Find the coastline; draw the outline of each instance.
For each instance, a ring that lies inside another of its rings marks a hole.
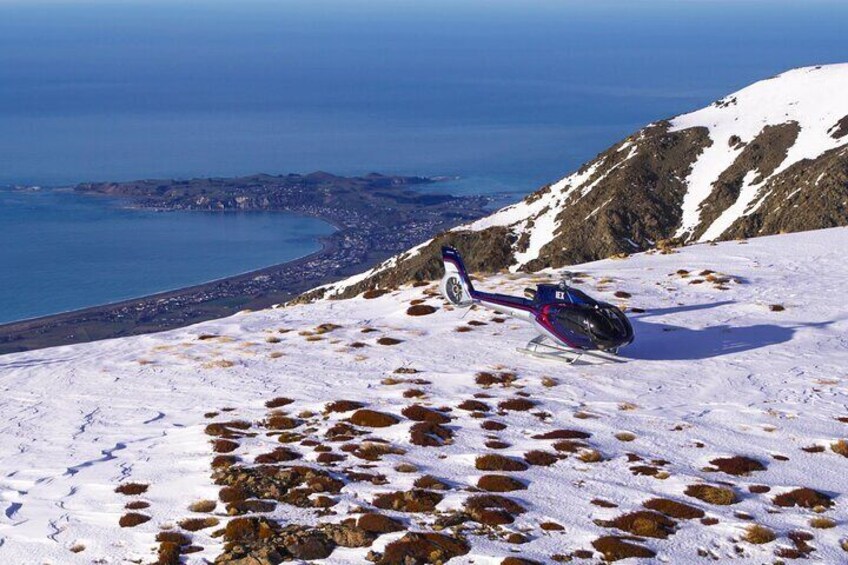
[[[459,224],[474,220],[486,214],[487,197],[437,195],[411,191],[408,187],[433,182],[421,177],[388,177],[374,173],[364,177],[342,177],[319,172],[306,175],[258,175],[228,179],[156,180],[78,185],[74,190],[81,194],[122,200],[125,205],[142,210],[219,212],[223,213],[282,212],[318,219],[330,225],[334,231],[317,239],[320,249],[296,259],[189,286],[95,306],[0,324],[0,355],[62,345],[165,331],[231,315],[246,309],[261,309],[288,301],[313,288],[357,274],[392,256]]]
[[[322,249],[293,260],[195,285],[115,302],[0,324],[0,355],[49,347],[165,331],[231,315],[246,309],[263,309],[288,300],[311,288],[341,279],[369,267],[371,261],[351,265],[333,274],[323,277],[304,277],[290,276],[311,263],[328,259],[337,248],[332,236],[319,238]],[[213,298],[221,287],[245,289],[262,277],[275,278],[286,274],[286,280],[273,291],[256,295],[245,294],[238,298],[229,293],[225,297]],[[173,308],[162,307],[170,303],[175,304]],[[373,260],[375,264],[389,256]],[[213,296],[204,301],[203,296]],[[152,308],[155,312],[145,315]]]

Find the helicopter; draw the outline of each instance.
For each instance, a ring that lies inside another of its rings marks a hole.
[[[633,328],[622,310],[611,304],[595,300],[583,292],[570,286],[570,276],[557,284],[539,284],[534,288],[526,288],[524,297],[478,291],[474,288],[460,255],[456,249],[446,246],[442,250],[442,259],[445,272],[440,284],[441,293],[448,302],[457,307],[466,308],[476,304],[532,323],[540,334],[526,344],[519,352],[542,358],[560,360],[572,365],[585,355],[612,361],[621,362],[617,357],[620,349],[634,341]]]

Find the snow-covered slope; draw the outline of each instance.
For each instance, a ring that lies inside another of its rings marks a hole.
[[[795,122],[799,129],[796,139],[785,149],[785,157],[769,174],[747,174],[738,197],[718,218],[707,226],[700,237],[701,241],[717,239],[738,219],[755,211],[768,197],[767,181],[803,160],[814,160],[828,151],[845,145],[848,141],[847,130],[840,136],[834,135],[841,121],[848,130],[848,88],[848,63],[792,70],[777,77],[756,83],[704,109],[671,120],[672,131],[701,127],[708,129],[712,144],[697,158],[687,179],[687,191],[684,197],[682,219],[677,236],[694,233],[701,222],[700,207],[712,192],[721,174],[733,165],[743,151],[746,144],[755,141],[765,127]],[[736,144],[728,141],[734,136],[740,140]]]
[[[748,237],[848,225],[848,95],[848,63],[797,69],[754,84],[697,111],[649,125],[605,151],[572,174],[472,224],[461,226],[354,279],[324,289],[329,296],[350,296],[374,286],[385,287],[434,275],[440,245],[448,242],[464,251],[475,247],[473,267],[485,270],[533,271],[654,248],[658,241],[674,238],[689,242]]]
[[[776,77],[758,82],[700,110],[674,118],[668,123],[667,134],[691,130],[704,130],[691,142],[703,147],[690,162],[683,178],[685,189],[680,203],[673,202],[681,211],[671,219],[674,236],[703,241],[718,239],[727,234],[732,225],[760,208],[771,192],[769,181],[804,160],[814,160],[835,149],[845,147],[848,142],[848,74],[848,63],[791,70]],[[526,245],[516,252],[513,268],[523,267],[542,256],[544,247],[553,242],[563,230],[564,213],[594,191],[609,192],[608,196],[581,218],[590,223],[605,207],[621,205],[620,196],[605,186],[615,172],[627,167],[639,153],[644,140],[655,135],[657,124],[652,124],[572,174],[525,200],[458,230],[466,229],[479,230],[497,226],[509,227],[520,237],[526,237]],[[716,190],[721,190],[722,176],[737,163],[751,144],[757,144],[767,127],[780,127],[792,124],[782,139],[759,152],[773,154],[744,164],[743,181],[716,219],[702,218],[702,207]],[[632,183],[628,190],[651,191],[657,179],[642,184]],[[762,170],[762,160],[776,161],[767,171]],[[848,199],[848,188],[843,184],[843,195]],[[658,195],[671,198],[677,195]]]
[[[844,301],[848,267],[848,228],[684,247],[672,254],[651,253],[581,265],[583,289],[630,308],[637,341],[623,352],[627,363],[568,367],[518,355],[513,349],[534,336],[530,326],[476,309],[464,316],[434,295],[435,285],[409,286],[377,297],[315,303],[240,315],[166,333],[0,357],[0,471],[0,563],[109,563],[174,561],[182,532],[196,548],[184,561],[248,563],[239,556],[331,555],[321,563],[364,563],[368,557],[392,564],[411,552],[459,563],[496,564],[511,556],[554,564],[557,555],[587,563],[616,551],[650,553],[671,564],[725,559],[757,564],[808,552],[818,562],[836,563],[848,560],[848,444],[838,442],[848,438],[848,302]],[[481,281],[481,286],[511,293],[556,272],[504,274]],[[329,402],[352,400],[382,414],[359,413]],[[367,517],[345,526],[332,526],[364,512],[379,512],[395,521]],[[118,524],[130,511],[150,520],[130,528]],[[265,518],[251,521],[231,517],[238,511]],[[267,454],[259,474],[252,465],[259,454]],[[409,537],[406,529],[445,537]],[[402,529],[377,536],[369,530]],[[705,493],[701,484],[725,489]],[[229,523],[224,536],[211,535]],[[262,496],[266,503],[240,499]]]

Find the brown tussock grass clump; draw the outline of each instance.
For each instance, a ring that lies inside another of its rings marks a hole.
[[[239,443],[231,440],[225,439],[216,439],[211,442],[213,451],[217,453],[229,453],[238,449]]]
[[[127,503],[124,508],[128,510],[137,510],[144,509],[150,507],[150,503],[146,501],[139,500],[135,500]]]
[[[622,515],[609,521],[597,520],[596,524],[605,527],[611,527],[619,529],[638,536],[665,539],[670,535],[674,534],[677,523],[670,518],[657,512],[641,510]]]
[[[488,454],[486,455],[478,456],[475,461],[475,465],[476,469],[484,471],[502,471],[513,472],[524,471],[528,469],[528,465],[522,461],[497,454]]]
[[[631,538],[616,536],[602,536],[591,543],[593,547],[604,556],[604,560],[610,562],[631,558],[652,558],[656,556],[655,552],[643,546],[631,542]]]
[[[285,397],[276,397],[272,399],[265,402],[265,407],[271,409],[279,408],[293,403],[294,401],[293,399]]]
[[[458,333],[466,333],[472,331],[473,329],[472,327],[466,325],[462,326],[456,327],[454,331]]]
[[[449,490],[449,485],[443,481],[431,475],[423,475],[414,481],[413,485],[417,488],[442,491],[445,490]]]
[[[481,401],[468,399],[464,401],[456,407],[462,410],[471,411],[486,412],[490,410],[489,405]]]
[[[377,565],[405,565],[409,563],[445,563],[455,557],[467,554],[470,549],[468,543],[461,539],[452,537],[437,533],[410,533],[406,534],[401,538],[388,544],[379,560]]]
[[[773,304],[769,305],[769,310],[773,312],[781,312],[785,310],[785,307],[781,304]]]
[[[429,422],[439,424],[444,424],[450,422],[451,418],[443,413],[417,404],[414,404],[407,407],[402,410],[402,415],[411,420],[419,422]]]
[[[325,338],[319,335],[312,335],[310,336],[306,337],[306,341],[313,342],[321,341]]]
[[[394,470],[400,473],[405,473],[405,474],[417,472],[419,468],[415,465],[410,463],[405,462],[399,464],[394,467]]]
[[[413,425],[410,430],[410,442],[415,445],[426,447],[439,447],[452,442],[453,432],[449,429],[437,423],[427,421],[423,421]]]
[[[86,549],[86,546],[80,543],[77,543],[68,548],[73,553],[80,553]]]
[[[817,516],[810,519],[809,523],[810,527],[818,529],[827,529],[834,528],[837,524],[835,520],[825,517],[821,516]]]
[[[704,511],[698,508],[683,503],[668,499],[658,498],[647,500],[643,505],[644,507],[661,513],[676,519],[693,519],[705,517]]]
[[[190,518],[182,520],[178,523],[181,528],[187,531],[193,532],[219,525],[219,519],[212,517],[205,517],[203,518]]]
[[[360,402],[349,400],[338,400],[325,405],[325,412],[346,412],[356,410],[364,407],[366,405]]]
[[[578,456],[579,460],[585,463],[594,463],[601,462],[605,460],[603,455],[600,451],[593,449],[586,449],[581,452]]]
[[[206,513],[214,511],[217,505],[217,502],[213,500],[199,500],[189,505],[188,508],[191,512]]]
[[[831,450],[836,453],[844,457],[848,458],[848,441],[844,440],[845,439],[841,439],[831,444]]]
[[[238,458],[234,456],[230,455],[219,455],[214,457],[211,463],[212,469],[216,469],[230,467],[238,462]]]
[[[532,436],[532,439],[545,440],[558,440],[587,439],[592,436],[590,433],[577,430],[563,429],[559,429]]]
[[[404,398],[421,398],[426,396],[426,391],[419,389],[414,388],[406,390],[403,394]]]
[[[149,486],[148,484],[131,482],[129,483],[124,483],[115,488],[115,492],[121,494],[129,496],[144,494],[148,490]]]
[[[616,433],[614,437],[620,441],[625,442],[630,442],[635,440],[637,436],[630,432],[620,432]]]
[[[351,453],[358,458],[368,461],[378,461],[385,455],[403,455],[407,452],[402,448],[385,443],[375,442],[371,442],[365,441],[353,451]]]
[[[151,519],[150,516],[134,512],[130,512],[123,515],[119,520],[119,526],[123,528],[135,527],[142,524],[147,522]]]
[[[224,437],[230,439],[243,436],[239,431],[243,431],[250,428],[251,424],[248,422],[240,420],[235,421],[219,422],[208,424],[205,428],[204,432],[208,435],[218,437]]]
[[[265,338],[265,342],[271,344],[276,344],[281,342],[281,338],[278,337],[273,335],[270,335]]]
[[[624,291],[615,291],[614,296],[618,298],[627,299],[632,297],[632,294],[628,292]]]
[[[507,425],[497,421],[491,420],[486,420],[481,423],[481,428],[488,431],[500,431],[506,429]]]
[[[242,501],[247,498],[247,493],[242,489],[238,487],[226,486],[221,488],[218,494],[220,501],[227,504]]]
[[[488,492],[508,492],[520,490],[524,490],[528,487],[524,483],[512,477],[504,475],[484,475],[478,479],[477,487]]]
[[[399,521],[381,514],[372,512],[361,515],[356,522],[357,527],[370,533],[381,534],[405,530],[405,526]]]
[[[605,508],[617,508],[618,505],[610,501],[605,500],[596,498],[590,501],[590,504],[600,507]]]
[[[565,530],[564,526],[555,522],[547,521],[548,522],[543,522],[539,524],[540,529],[544,531],[561,531]]]
[[[402,343],[402,340],[390,337],[382,337],[377,340],[378,345],[391,346],[396,345]]]
[[[500,440],[490,440],[485,442],[485,446],[490,449],[506,449],[512,446],[510,444]]]
[[[303,422],[299,419],[279,414],[274,414],[266,419],[264,422],[265,427],[270,430],[290,430],[299,427]]]
[[[499,565],[542,565],[542,563],[538,561],[530,559],[511,556],[510,557],[506,557],[501,561]],[[520,534],[512,534],[505,540],[509,543],[525,543],[530,540]]]
[[[764,526],[756,524],[754,524],[747,527],[742,539],[750,543],[759,545],[769,543],[776,539],[775,533],[770,529]]]
[[[422,304],[412,305],[409,309],[408,307],[406,314],[410,316],[424,316],[432,314],[438,310],[436,308],[430,305]]]
[[[559,460],[558,456],[550,452],[539,450],[533,450],[524,454],[525,461],[531,465],[538,466],[551,466]]]
[[[802,447],[801,449],[806,452],[809,453],[820,453],[825,451],[826,450],[824,446],[820,445],[809,445],[811,446]]]
[[[414,489],[409,491],[401,491],[379,494],[374,498],[372,502],[374,506],[381,509],[415,513],[420,512],[429,512],[433,511],[443,498],[443,495],[438,493],[421,489]]]
[[[558,380],[554,378],[549,376],[546,376],[542,378],[541,383],[543,386],[549,388],[557,386],[559,384]]]
[[[183,553],[183,549],[178,544],[170,542],[161,542],[158,549],[157,554],[158,558],[155,565],[180,565],[181,561],[181,554]]]
[[[465,508],[474,520],[484,525],[495,526],[513,523],[515,516],[526,512],[525,508],[515,501],[503,496],[491,494],[471,496],[465,502]]]
[[[269,452],[258,455],[255,459],[255,463],[260,464],[273,464],[301,459],[301,455],[296,451],[283,447],[278,447]]]
[[[562,440],[554,443],[553,448],[557,451],[568,453],[579,453],[582,449],[586,449],[590,446],[582,441],[574,440]]]
[[[745,456],[735,456],[727,458],[719,458],[711,460],[710,463],[722,472],[736,476],[746,476],[755,471],[763,471],[767,468],[759,461]]]
[[[345,460],[347,457],[344,455],[328,452],[320,453],[316,460],[319,463],[325,465],[329,465]]]
[[[685,491],[686,495],[714,505],[732,505],[738,501],[736,494],[731,488],[704,484],[689,485]]]
[[[388,427],[396,424],[400,421],[396,416],[386,413],[368,409],[359,409],[350,416],[349,421],[353,424],[359,426],[377,428]]]
[[[531,409],[536,406],[536,402],[523,398],[513,398],[502,401],[497,405],[501,410],[514,411],[526,411]]]
[[[378,298],[390,292],[389,290],[385,289],[371,289],[363,293],[362,298],[367,299],[373,299]]]
[[[795,506],[812,509],[818,507],[828,508],[834,505],[832,498],[825,494],[809,488],[798,488],[786,493],[780,494],[773,499],[774,504],[781,507],[793,507]]]
[[[517,374],[508,372],[493,373],[483,371],[485,372],[478,372],[475,377],[476,384],[485,387],[500,385],[504,387],[508,387],[517,380]]]

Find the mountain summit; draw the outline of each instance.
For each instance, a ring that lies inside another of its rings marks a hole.
[[[684,243],[741,238],[848,225],[848,96],[848,63],[796,69],[754,84],[694,112],[650,124],[605,151],[573,173],[484,218],[452,230],[357,277],[320,290],[319,294],[349,296],[374,286],[392,286],[409,280],[434,278],[439,275],[438,249],[447,242],[460,248],[468,258],[471,270],[533,271],[651,249],[661,240],[674,239]]]

